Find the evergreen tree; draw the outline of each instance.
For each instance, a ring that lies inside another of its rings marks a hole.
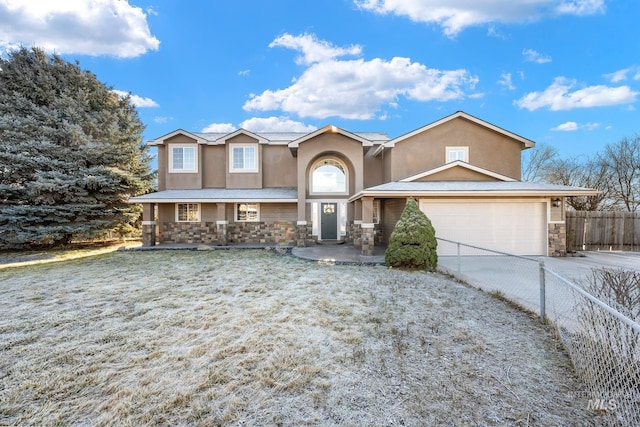
[[[149,192],[154,179],[148,164],[149,155],[142,141],[143,126],[130,100],[120,98],[88,71],[81,70],[78,64],[68,63],[56,55],[48,56],[42,50],[21,48],[0,61],[0,247],[18,247],[30,244],[64,244],[77,237],[92,237],[111,229],[124,235],[133,230],[140,217],[140,206],[127,204],[128,197]]]
[[[388,246],[385,252],[385,261],[389,266],[432,270],[436,268],[438,259],[436,250],[437,248],[437,241],[435,237],[435,231],[429,219],[419,208],[417,201],[411,198],[407,202],[399,220],[390,236]]]

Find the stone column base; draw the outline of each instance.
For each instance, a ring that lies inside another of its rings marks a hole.
[[[216,234],[217,240],[219,245],[226,246],[228,245],[228,221],[217,221],[216,224]]]
[[[142,221],[142,240],[143,246],[156,246],[156,226],[155,221]]]
[[[549,223],[548,226],[548,240],[549,244],[548,251],[548,256],[553,257],[565,257],[567,248],[566,241],[566,227],[565,223]]]
[[[306,247],[310,239],[310,235],[308,226],[306,221],[298,221],[296,227],[296,247]]]
[[[367,256],[374,256],[374,224],[362,223],[361,228],[362,255]]]

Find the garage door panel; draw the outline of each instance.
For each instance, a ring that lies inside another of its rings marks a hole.
[[[430,219],[439,237],[475,246],[521,255],[545,255],[547,243],[546,203],[540,202],[480,202],[482,203],[429,201],[423,199],[420,203],[421,209]],[[440,245],[439,255],[450,255],[455,254],[455,245]]]

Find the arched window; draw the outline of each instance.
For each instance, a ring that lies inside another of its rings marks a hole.
[[[321,194],[333,193],[336,194],[345,194],[348,192],[347,187],[347,178],[346,167],[340,162],[334,159],[323,159],[316,163],[312,169],[311,180],[311,192]]]

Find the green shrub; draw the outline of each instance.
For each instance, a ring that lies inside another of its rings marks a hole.
[[[417,201],[414,199],[408,199],[405,208],[390,237],[388,247],[385,253],[385,260],[388,266],[430,270],[434,270],[437,265],[437,241],[435,237],[435,231],[429,219],[419,208]]]

